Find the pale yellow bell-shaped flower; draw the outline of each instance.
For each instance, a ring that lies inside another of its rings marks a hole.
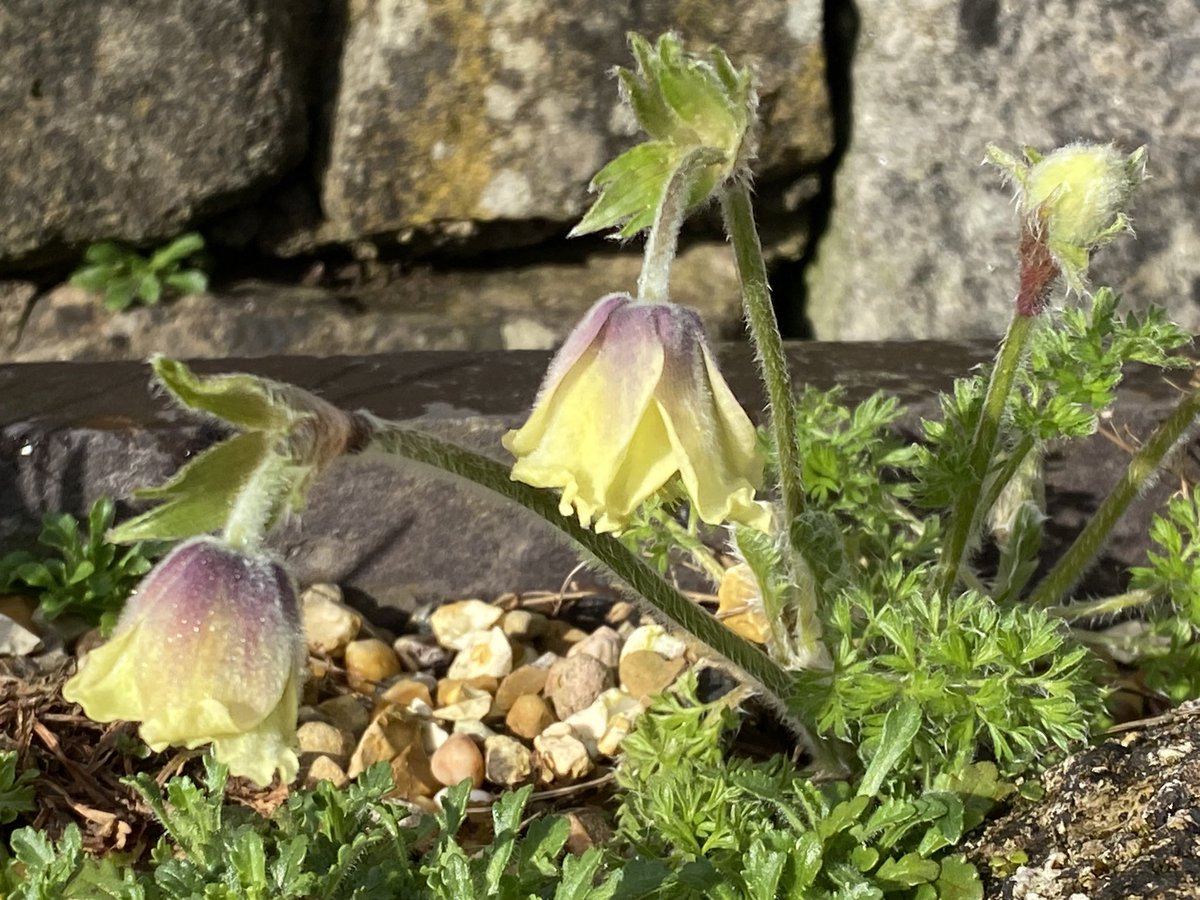
[[[561,489],[560,511],[603,533],[623,530],[635,509],[677,475],[700,518],[711,525],[731,521],[766,530],[770,521],[769,505],[756,501],[753,494],[762,481],[763,460],[757,446],[755,428],[721,376],[706,341],[700,318],[694,311],[676,305],[639,302],[622,293],[599,300],[570,335],[550,366],[526,425],[505,435],[502,443],[516,458],[511,478],[534,486]]]
[[[127,603],[110,640],[86,655],[62,692],[67,700],[80,703],[89,717],[100,722],[124,720],[141,722],[139,735],[156,753],[173,744],[190,748],[212,742],[216,758],[232,772],[265,787],[278,771],[285,784],[296,777],[299,762],[294,749],[300,684],[306,657],[302,623],[294,589],[284,568],[264,557],[238,552],[210,537],[199,537],[180,544],[149,573]]]

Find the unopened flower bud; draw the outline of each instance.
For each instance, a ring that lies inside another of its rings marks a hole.
[[[109,641],[84,656],[78,672],[63,688],[64,698],[81,704],[89,718],[102,722],[119,720],[140,721],[140,736],[156,753],[173,744],[190,748],[212,742],[216,758],[232,772],[265,787],[278,771],[285,783],[295,779],[299,765],[294,745],[300,682],[306,655],[299,609],[291,580],[282,567],[267,558],[238,552],[211,538],[201,537],[180,544],[151,571],[128,602]]]
[[[1071,290],[1085,291],[1091,252],[1119,233],[1131,230],[1126,211],[1135,188],[1144,179],[1145,151],[1142,147],[1125,157],[1113,145],[1075,144],[1067,145],[1045,156],[1030,148],[1024,149],[1027,162],[1018,160],[992,145],[988,149],[988,160],[1008,173],[1017,187],[1017,200],[1023,218],[1020,257],[1022,287],[1017,300],[1020,313],[1034,316],[1045,306],[1051,282],[1061,273]]]

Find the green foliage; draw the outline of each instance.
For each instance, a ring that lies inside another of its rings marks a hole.
[[[909,473],[923,456],[920,448],[902,439],[893,428],[903,412],[897,400],[877,393],[851,408],[844,404],[844,391],[839,388],[823,391],[808,387],[797,397],[797,435],[802,463],[802,477],[809,510],[817,510],[833,522],[835,531],[843,537],[845,559],[855,561],[860,576],[870,580],[878,566],[902,561],[913,562],[934,558],[940,531],[937,517],[918,517],[910,510],[914,485]],[[836,571],[840,566],[836,562],[826,567]]]
[[[890,711],[910,707],[917,712],[919,726],[901,742],[902,752],[893,765],[888,791],[904,794],[915,784],[926,788],[987,752],[1007,776],[1041,765],[1085,740],[1103,705],[1086,649],[1070,644],[1063,626],[1042,612],[1017,605],[1005,607],[971,590],[948,602],[928,593],[926,570],[895,575],[885,592],[858,589],[841,593],[834,602],[826,636],[835,660],[832,675],[806,674],[801,687],[820,731],[852,743],[864,765],[871,762],[888,731]]]
[[[931,789],[909,799],[888,798],[841,783],[816,786],[780,756],[766,763],[727,759],[721,748],[737,718],[722,701],[702,705],[696,699],[694,677],[677,684],[676,694],[657,697],[626,741],[618,778],[624,790],[619,818],[620,834],[639,854],[626,868],[625,897],[650,896],[635,889],[641,878],[653,886],[654,896],[670,898],[828,898],[841,897],[980,898],[983,891],[976,872],[960,855],[945,852],[981,821],[992,804],[1009,790],[989,764],[972,765],[939,779]],[[892,748],[877,765],[880,782],[900,757]],[[895,735],[894,749],[902,745],[904,726]]]
[[[1118,297],[1109,287],[1097,290],[1088,309],[1064,308],[1036,330],[1031,342],[1029,365],[1020,374],[1021,391],[1016,394],[1012,414],[1016,432],[1042,442],[1058,438],[1086,437],[1096,431],[1101,413],[1112,405],[1126,363],[1137,362],[1162,368],[1189,367],[1192,361],[1173,352],[1191,344],[1191,335],[1166,318],[1164,311],[1153,307],[1142,313],[1130,312],[1123,316],[1117,314]]]
[[[1149,565],[1132,569],[1131,590],[1145,592],[1170,611],[1152,622],[1133,649],[1149,687],[1162,692],[1177,702],[1200,696],[1200,535],[1200,502],[1194,493],[1189,496],[1178,495],[1171,498],[1165,511],[1153,518],[1150,531],[1151,539],[1157,549],[1147,553]]]
[[[40,610],[49,620],[68,613],[100,627],[106,633],[112,629],[128,595],[166,547],[158,544],[142,543],[123,549],[106,540],[106,533],[112,524],[115,507],[111,498],[101,498],[94,503],[89,513],[86,533],[81,534],[78,521],[69,514],[47,514],[38,541],[54,555],[40,556],[24,551],[15,551],[0,558],[0,590],[29,589],[37,593]]]
[[[104,293],[106,308],[112,311],[121,311],[136,303],[155,305],[169,291],[181,296],[202,293],[207,289],[207,275],[198,268],[184,265],[204,249],[204,239],[197,233],[191,232],[180,236],[147,257],[127,246],[113,242],[100,242],[90,245],[85,253],[85,265],[72,274],[68,283],[95,293]]]
[[[17,770],[18,754],[12,751],[0,751],[0,825],[10,824],[21,814],[34,810],[34,786],[38,773],[36,769]]]
[[[79,830],[72,824],[57,843],[28,827],[12,834],[10,852],[0,848],[0,895],[13,900],[54,900],[79,897],[131,900],[370,900],[399,897],[457,900],[461,898],[599,900],[617,896],[622,870],[602,871],[604,859],[598,848],[562,859],[570,827],[561,817],[538,817],[525,829],[523,821],[532,787],[502,795],[493,807],[494,840],[479,853],[468,853],[455,837],[465,820],[469,783],[450,790],[437,817],[410,814],[408,808],[385,798],[393,786],[387,763],[377,764],[343,790],[324,781],[311,791],[295,791],[271,819],[264,819],[245,807],[224,805],[225,767],[207,757],[201,785],[184,776],[171,779],[163,790],[145,773],[128,779],[162,823],[167,833],[151,853],[148,866],[92,859],[83,853]]]

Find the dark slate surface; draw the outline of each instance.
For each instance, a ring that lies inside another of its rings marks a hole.
[[[409,610],[416,602],[478,595],[489,597],[506,590],[558,588],[575,567],[575,559],[545,525],[467,485],[360,459],[338,462],[315,488],[304,516],[277,535],[278,551],[293,564],[301,581],[336,580],[358,593],[360,602]],[[99,495],[125,497],[138,485],[156,483],[222,433],[171,407],[149,390],[148,369],[137,363],[41,363],[0,366],[0,549],[29,540],[43,512],[61,509],[80,513]],[[498,436],[519,423],[534,396],[549,355],[542,352],[470,353],[428,352],[353,358],[288,357],[196,362],[198,371],[248,371],[294,382],[338,404],[410,422],[503,459]],[[880,389],[897,394],[917,415],[935,415],[934,394],[990,353],[989,343],[796,344],[790,348],[796,384],[844,384],[855,399]],[[1117,478],[1127,457],[1115,443],[1099,436],[1067,457],[1054,456],[1048,467],[1054,517],[1049,531],[1060,545],[1088,518],[1103,490]],[[1112,424],[1144,437],[1169,406],[1177,392],[1154,372],[1137,370],[1124,384]],[[1149,511],[1173,485],[1168,477],[1127,516],[1112,556],[1105,559],[1088,585],[1098,592],[1117,588],[1120,569],[1141,557]],[[729,383],[752,411],[763,406],[747,349],[731,345],[720,352]],[[1196,445],[1187,448],[1194,464]]]

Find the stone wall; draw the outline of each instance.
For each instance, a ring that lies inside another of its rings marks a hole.
[[[1186,325],[1200,325],[1200,167],[1199,22],[1192,0],[1039,0],[1023,3],[994,0],[636,0],[599,4],[570,0],[155,0],[8,0],[0,8],[0,275],[33,283],[0,285],[0,330],[21,338],[0,348],[0,358],[117,358],[165,344],[197,355],[552,346],[594,296],[633,286],[637,262],[563,237],[589,203],[585,185],[597,168],[633,140],[633,122],[620,108],[611,66],[628,63],[625,33],[677,30],[693,48],[715,42],[759,72],[765,125],[758,179],[758,204],[786,322],[810,321],[817,338],[995,336],[1007,320],[1015,226],[1009,196],[995,172],[978,167],[988,141],[1045,148],[1080,137],[1149,147],[1151,178],[1135,208],[1139,237],[1103,251],[1095,272],[1127,292],[1131,303],[1165,302]],[[214,270],[218,297],[112,317],[70,291],[48,291],[92,241],[111,238],[151,247],[195,227],[219,250],[232,248],[268,272],[278,259],[312,260],[294,328],[256,327],[256,316],[283,322],[297,303],[297,289],[228,283]],[[676,294],[705,310],[718,337],[737,334],[738,312],[728,253],[711,222],[699,222],[685,242],[690,256]],[[357,260],[358,276],[329,279],[328,259]],[[463,285],[476,285],[482,306],[472,317]],[[571,282],[560,304],[548,298],[556,281]]]
[[[1014,288],[1016,230],[1010,195],[995,170],[979,167],[989,141],[1016,153],[1023,144],[1046,150],[1074,140],[1114,141],[1126,151],[1147,145],[1149,176],[1132,207],[1138,240],[1122,237],[1095,256],[1094,281],[1118,288],[1130,304],[1163,303],[1184,326],[1200,327],[1200,20],[1194,0],[858,0],[859,32],[850,68],[849,142],[835,178],[833,214],[808,277],[808,314],[819,336],[829,339],[939,337],[998,334],[1005,325]]]

